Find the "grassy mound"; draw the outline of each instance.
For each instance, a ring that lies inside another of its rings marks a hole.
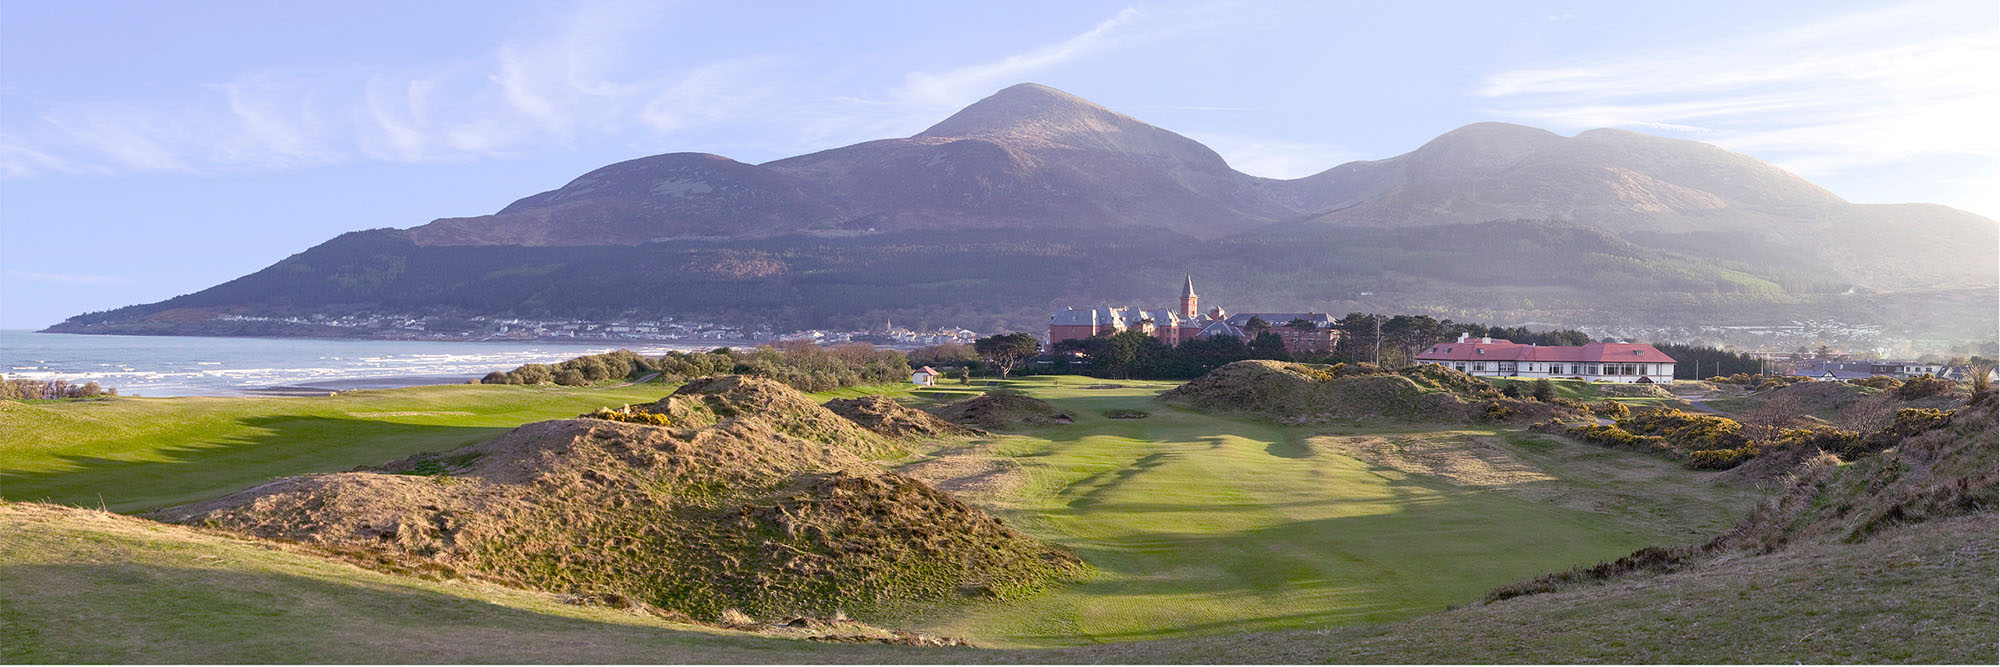
[[[1422,422],[1448,422],[1487,419],[1505,421],[1544,419],[1556,416],[1580,417],[1581,412],[1576,406],[1504,398],[1487,383],[1460,372],[1436,365],[1421,365],[1389,373],[1372,367],[1324,367],[1264,360],[1248,360],[1225,365],[1162,395],[1160,399],[1210,411],[1258,414],[1289,423],[1307,423],[1340,420]]]
[[[977,429],[950,422],[882,396],[865,396],[851,399],[834,399],[822,405],[829,410],[877,434],[898,439],[921,438],[961,437],[978,434]]]
[[[691,382],[668,398],[639,409],[670,418],[667,428],[590,418],[532,424],[467,448],[395,462],[375,471],[286,478],[213,501],[165,510],[159,518],[312,544],[388,569],[435,570],[554,592],[628,600],[708,620],[734,609],[761,619],[787,615],[825,616],[891,601],[1020,596],[1081,567],[1073,556],[1015,532],[997,519],[913,479],[883,470],[869,458],[903,450],[775,381],[725,376]]]
[[[1996,428],[1995,401],[1990,391],[1940,418],[1920,420],[1917,427],[1884,432],[1897,438],[1894,445],[1844,464],[1832,454],[1819,453],[1798,466],[1786,477],[1786,489],[1767,500],[1732,530],[1698,546],[1643,549],[1617,561],[1548,575],[1492,591],[1489,601],[1558,590],[1576,584],[1621,578],[1637,573],[1672,573],[1719,560],[1725,554],[1766,554],[1812,543],[1858,543],[1892,528],[1982,516],[1985,529],[1964,535],[1975,547],[1993,542],[1991,524],[2000,502],[2000,432]]]
[[[990,393],[938,407],[934,412],[939,417],[954,423],[999,431],[1073,423],[1074,418],[1045,401],[1020,394]]]
[[[1943,520],[1966,515],[1992,515],[2000,505],[2000,430],[1996,430],[1995,396],[1989,392],[1912,432],[1891,448],[1843,465],[1832,456],[1815,456],[1793,472],[1789,489],[1767,501],[1737,529],[1717,540],[1716,545],[1768,551],[1801,539],[1861,540],[1894,525]]]

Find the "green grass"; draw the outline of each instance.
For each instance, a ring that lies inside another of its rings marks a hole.
[[[1119,389],[1084,389],[1102,379],[1054,377],[1010,381],[1005,385],[1049,401],[1079,421],[998,439],[1000,451],[1026,467],[1030,482],[1013,494],[992,500],[1011,523],[1077,552],[1098,571],[1082,584],[1031,601],[950,609],[913,609],[899,621],[999,645],[1065,645],[1189,635],[1394,621],[1474,601],[1486,590],[1543,572],[1622,556],[1640,547],[1720,528],[1747,504],[1747,495],[1727,493],[1704,500],[1705,478],[1645,462],[1637,455],[1572,445],[1557,456],[1547,441],[1532,440],[1518,452],[1561,474],[1570,455],[1589,459],[1576,470],[1581,494],[1603,501],[1581,511],[1498,490],[1459,488],[1446,481],[1382,469],[1345,456],[1314,453],[1302,440],[1333,429],[1220,418],[1151,401],[1172,383],[1118,381]],[[1601,477],[1605,464],[1660,469],[1650,488],[1618,489]],[[1114,410],[1143,410],[1152,414],[1141,421],[1102,417]],[[1476,439],[1493,431],[1449,429],[1442,437]]]
[[[1167,406],[1151,400],[1174,384],[1058,376],[1010,380],[997,385],[1046,399],[1077,419],[1075,424],[993,436],[981,444],[1025,469],[1026,482],[1003,494],[973,499],[1027,532],[1079,553],[1095,570],[1089,580],[1026,601],[895,609],[879,620],[998,645],[1045,646],[1396,621],[1471,602],[1491,588],[1541,573],[1613,558],[1647,545],[1686,541],[1721,529],[1748,504],[1747,495],[1711,484],[1707,478],[1637,455],[1486,428],[1402,426],[1375,430],[1458,442],[1490,437],[1521,461],[1549,474],[1562,491],[1462,487],[1446,479],[1392,470],[1312,448],[1305,439],[1322,433],[1364,434],[1353,427],[1288,427]],[[658,384],[615,389],[559,389],[498,386],[443,386],[302,399],[139,399],[29,406],[1,403],[9,437],[0,450],[0,492],[10,499],[60,502],[130,512],[213,497],[279,476],[350,468],[468,444],[528,421],[572,416],[602,405],[650,401],[668,392]],[[898,384],[821,393],[818,400],[879,392],[924,405],[948,402],[987,390],[985,383],[921,388]],[[1119,409],[1149,412],[1144,420],[1106,418]]]
[[[0,400],[0,498],[19,501],[43,501],[129,512],[213,498],[277,477],[379,464],[424,452],[443,451],[478,442],[525,423],[575,416],[599,407],[653,401],[673,391],[671,385],[647,384],[612,388],[529,387],[498,385],[449,385],[342,393],[336,396],[300,398],[246,397],[127,398],[31,404]]]
[[[561,603],[557,597],[467,581],[431,581],[386,574],[232,537],[97,513],[0,506],[0,663],[856,663],[1455,663],[1886,663],[1995,664],[1995,547],[1990,514],[1900,529],[1860,544],[1832,543],[1712,563],[1691,571],[1480,604],[1400,622],[1029,651],[902,647],[793,641],[677,624],[618,610]]]
[[[1003,384],[1055,403],[1078,422],[975,442],[1024,467],[1027,481],[1011,491],[974,499],[1028,532],[1075,550],[1096,568],[1087,581],[1020,602],[905,609],[884,621],[972,638],[987,646],[1081,646],[1031,651],[924,649],[785,641],[683,625],[485,584],[396,577],[238,538],[89,512],[0,508],[0,662],[1249,662],[1846,661],[1993,662],[1991,515],[1856,545],[1832,544],[1717,563],[1696,571],[1479,605],[1485,590],[1539,573],[1622,555],[1636,546],[1692,542],[1727,528],[1754,493],[1649,457],[1520,432],[1458,427],[1376,429],[1389,437],[1486,444],[1550,480],[1479,489],[1333,454],[1305,441],[1316,434],[1369,435],[1353,428],[1292,427],[1212,416],[1151,401],[1170,385],[1071,378],[1028,378]],[[652,400],[666,391],[655,386],[612,390],[440,387],[303,399],[155,399],[4,407],[0,465],[20,472],[0,483],[35,480],[67,497],[114,497],[141,509],[175,494],[210,495],[275,476],[375,462],[456,446],[523,421],[573,415],[599,405]],[[872,388],[918,402],[942,402],[984,387]],[[1128,408],[1148,411],[1146,420],[1114,420],[1101,415]],[[373,412],[467,412],[471,415],[354,416]]]

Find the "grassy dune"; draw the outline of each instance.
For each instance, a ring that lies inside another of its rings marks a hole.
[[[448,450],[483,440],[525,423],[577,415],[602,406],[655,401],[672,391],[672,386],[655,384],[610,388],[527,387],[498,385],[450,385],[350,392],[328,397],[290,398],[258,397],[115,398],[106,400],[26,403],[0,400],[0,499],[39,501],[131,512],[217,497],[276,477],[382,463],[423,452]]]
[[[890,647],[816,644],[670,623],[626,611],[562,603],[554,596],[459,580],[441,582],[384,574],[235,537],[93,511],[0,503],[0,636],[0,663],[415,663],[438,662],[539,663],[596,662],[627,663],[797,663],[830,659],[829,651],[853,660],[878,660],[895,653]]]
[[[1722,529],[1748,506],[1750,492],[1648,457],[1522,434],[1478,428],[1287,427],[1170,407],[1151,400],[1171,384],[1058,377],[1008,381],[1003,385],[1045,399],[1075,418],[1075,423],[993,436],[964,448],[1015,471],[1014,481],[964,495],[1025,531],[1073,550],[1095,568],[1089,580],[1027,601],[892,609],[872,621],[968,638],[987,646],[1054,646],[1269,630],[1357,627],[1404,620],[1475,601],[1488,589],[1537,574],[1620,556],[1644,545],[1686,542]],[[463,386],[365,392],[313,399],[149,399],[39,405],[3,404],[0,493],[13,500],[51,500],[130,511],[211,497],[282,475],[353,467],[472,443],[524,422],[571,416],[598,406],[654,400],[667,391],[658,386],[566,390]],[[492,632],[452,633],[484,622],[449,599],[428,599],[414,616],[382,612],[384,602],[353,603],[367,618],[345,618],[339,602],[313,602],[330,634],[401,624],[389,637],[431,636],[474,660],[487,655]],[[711,641],[632,632],[646,621],[618,620],[610,630],[571,624],[578,612],[537,620],[547,604],[522,602],[497,625],[587,635],[600,656],[631,656],[630,647]],[[143,596],[157,588],[164,597],[142,606],[163,619],[168,608],[253,610],[269,603],[249,583],[190,593],[170,575],[146,575],[118,595]],[[157,654],[191,660],[285,660],[277,625],[219,623],[202,633],[238,653],[206,653],[191,647]],[[883,393],[934,405],[984,388],[948,385],[932,389],[891,386],[845,390],[820,397]],[[876,659],[812,646],[812,652],[758,654],[753,660]],[[348,568],[308,584],[323,589],[349,579],[370,591],[383,585]],[[159,556],[133,545],[97,559],[120,567]],[[416,652],[363,659],[420,660],[435,654]],[[454,623],[431,630],[417,620],[431,614]],[[230,570],[245,557],[222,555],[212,569]],[[33,613],[0,600],[0,617]],[[736,661],[733,647],[698,659]],[[0,557],[11,571],[22,556],[18,549]],[[69,571],[67,580],[83,581],[101,573]],[[565,660],[528,651],[519,660]],[[63,634],[39,623],[22,632]],[[118,618],[127,613],[92,606],[92,612]],[[646,663],[674,658],[640,653]]]

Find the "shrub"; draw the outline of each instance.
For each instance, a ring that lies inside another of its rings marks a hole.
[[[1484,407],[1484,416],[1488,419],[1494,421],[1505,421],[1513,416],[1514,410],[1510,407],[1496,401],[1487,403]]]
[[[1517,383],[1507,383],[1501,390],[1502,395],[1509,398],[1519,399],[1524,396]]]
[[[490,372],[479,381],[483,384],[512,384],[511,379],[508,373],[499,371]]]
[[[1590,411],[1597,416],[1609,419],[1620,420],[1628,418],[1631,414],[1631,410],[1625,404],[1614,401],[1606,400],[1589,406]]]
[[[566,386],[581,386],[589,383],[588,379],[584,376],[582,372],[574,368],[567,368],[559,371],[554,374],[553,379],[555,384]]]
[[[1556,392],[1552,381],[1546,378],[1539,379],[1534,382],[1531,395],[1534,399],[1544,402],[1552,402],[1556,397]]]
[[[1884,390],[1890,390],[1895,389],[1902,385],[1902,381],[1890,376],[1874,376],[1874,377],[1846,380],[1850,384]]]
[[[554,382],[554,368],[543,364],[528,364],[509,372],[510,384],[546,384]]]
[[[1925,374],[1910,379],[1894,390],[1895,396],[1907,400],[1912,400],[1954,393],[1957,389],[1957,383],[1937,378],[1929,374]]]
[[[1695,469],[1720,470],[1732,468],[1756,456],[1759,450],[1753,444],[1737,448],[1706,450],[1698,450],[1689,453],[1688,466]]]
[[[620,410],[613,410],[609,408],[602,408],[582,416],[589,418],[657,426],[670,426],[672,421],[665,415],[642,411],[634,411],[627,406]]]

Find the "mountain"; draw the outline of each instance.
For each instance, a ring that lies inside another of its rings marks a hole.
[[[1344,164],[1298,180],[1267,179],[1239,173],[1203,144],[1053,88],[1024,83],[1008,87],[909,137],[873,141],[752,165],[709,154],[671,153],[613,164],[484,216],[440,219],[418,227],[352,232],[235,281],[168,301],[79,316],[51,329],[69,332],[275,334],[286,326],[230,324],[216,316],[370,312],[577,317],[679,315],[785,327],[870,325],[886,318],[988,328],[1039,328],[1050,309],[1101,301],[1159,301],[1187,269],[1215,277],[1208,292],[1234,308],[1399,309],[1502,320],[1651,323],[1835,316],[1911,323],[1914,330],[1991,332],[1996,315],[1985,305],[1942,313],[1939,303],[1991,303],[2000,233],[1991,219],[1931,204],[1857,205],[1771,164],[1705,144],[1617,130],[1590,130],[1571,137],[1506,123],[1477,123],[1453,130],[1402,156]]]

